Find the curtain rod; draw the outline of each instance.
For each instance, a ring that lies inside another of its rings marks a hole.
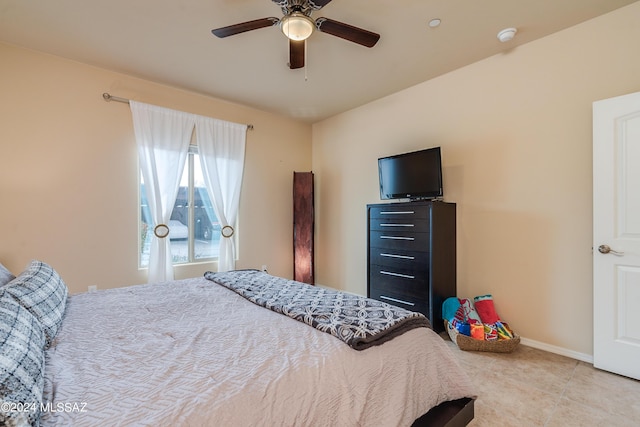
[[[129,99],[113,96],[106,92],[102,94],[103,99],[108,102],[110,101],[114,101],[129,104]],[[248,124],[247,127],[248,130],[253,130],[254,126],[252,124]]]

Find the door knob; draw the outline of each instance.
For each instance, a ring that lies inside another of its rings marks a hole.
[[[603,254],[608,254],[610,253],[621,256],[624,255],[624,252],[616,251],[612,249],[607,245],[601,245],[598,247],[598,251]]]

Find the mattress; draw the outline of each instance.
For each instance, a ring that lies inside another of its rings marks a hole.
[[[44,410],[41,426],[274,426],[357,426],[407,426],[432,407],[445,401],[474,396],[474,390],[466,374],[459,366],[441,337],[428,328],[413,329],[381,345],[358,352],[336,338],[286,316],[255,305],[232,291],[203,278],[197,278],[150,285],[141,285],[69,296],[63,325],[52,345],[46,352]]]

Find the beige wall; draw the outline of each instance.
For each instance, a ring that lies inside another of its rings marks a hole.
[[[72,293],[86,291],[89,284],[107,288],[146,282],[146,270],[137,269],[137,158],[130,111],[126,104],[103,101],[103,92],[152,104],[240,123],[252,123],[256,129],[248,132],[245,170],[239,221],[239,268],[257,268],[266,263],[270,272],[287,277],[292,276],[292,174],[294,170],[307,171],[311,169],[311,127],[282,117],[208,97],[36,52],[0,43],[0,191],[0,261],[14,272],[19,272],[34,258],[50,263],[61,273]],[[176,278],[197,276],[216,266],[210,263],[176,268]]]
[[[522,337],[586,355],[592,354],[592,149],[591,110],[593,101],[640,90],[640,58],[638,54],[640,35],[640,2],[628,7],[466,67],[327,120],[313,126],[313,165],[317,186],[317,282],[359,294],[366,294],[366,203],[378,203],[377,157],[439,145],[443,151],[445,199],[458,204],[458,296],[469,297],[489,293],[494,295],[497,311]]]

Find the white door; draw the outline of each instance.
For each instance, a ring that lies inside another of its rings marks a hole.
[[[593,228],[594,302],[594,367],[640,380],[640,92],[593,103]]]

